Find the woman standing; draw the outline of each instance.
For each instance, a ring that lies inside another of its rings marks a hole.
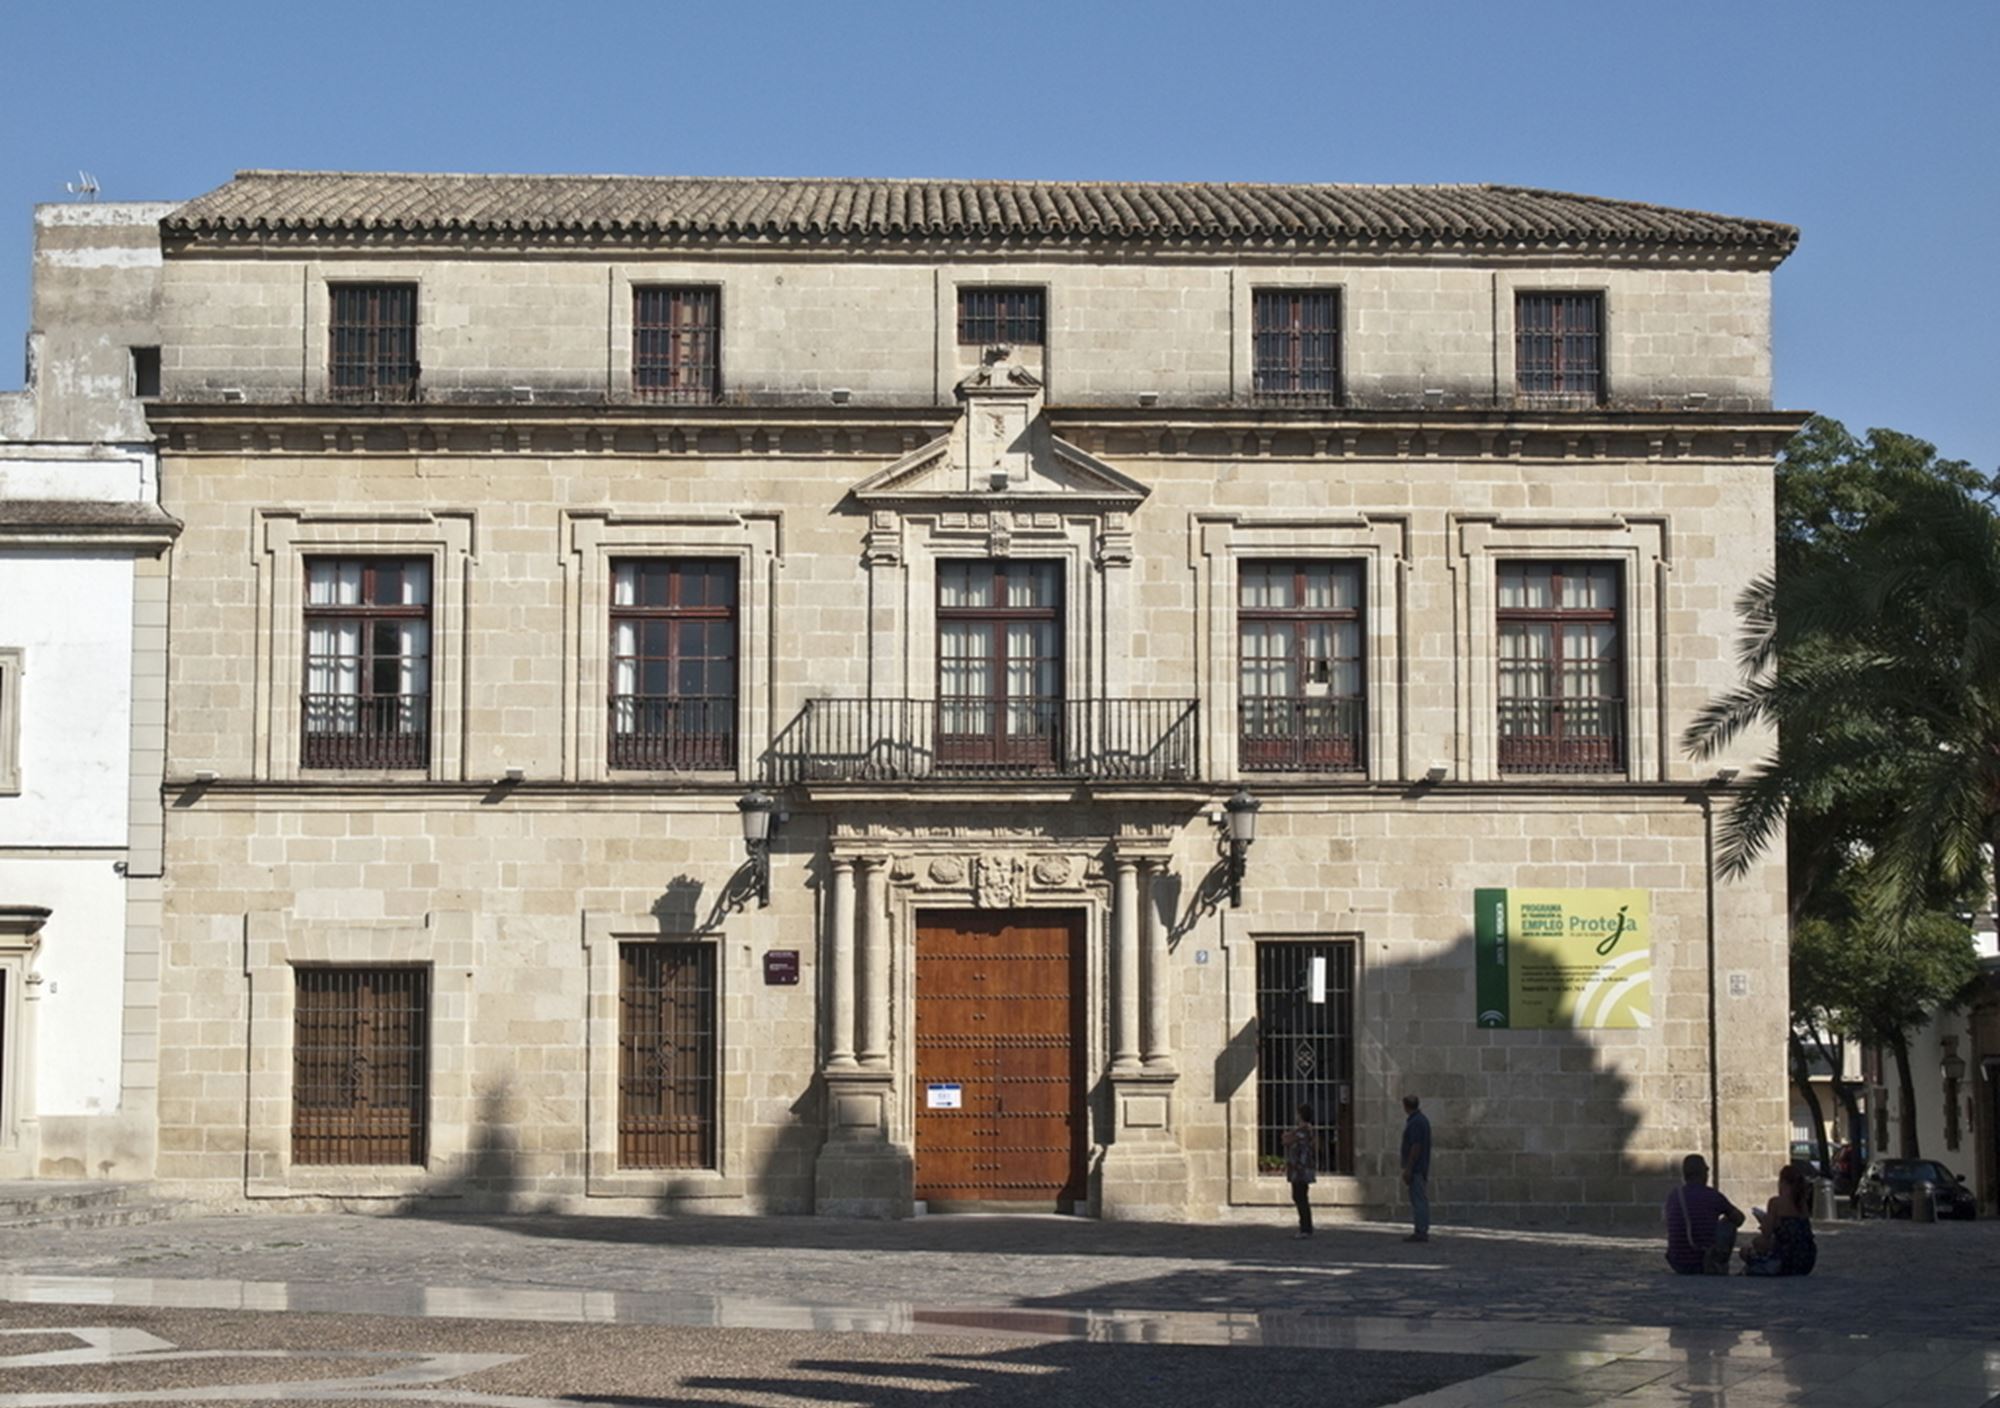
[[[1294,1238],[1306,1238],[1314,1234],[1310,1202],[1310,1189],[1316,1178],[1316,1138],[1310,1105],[1301,1103],[1297,1108],[1297,1122],[1285,1136],[1286,1160],[1286,1175],[1291,1187],[1293,1200],[1298,1212],[1299,1226]]]

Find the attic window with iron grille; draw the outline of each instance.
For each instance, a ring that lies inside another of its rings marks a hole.
[[[1043,346],[1045,341],[1046,291],[1037,287],[981,287],[962,287],[958,294],[958,343],[970,346]]]

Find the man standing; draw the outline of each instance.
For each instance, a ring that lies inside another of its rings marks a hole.
[[[1709,1168],[1701,1154],[1688,1154],[1682,1162],[1683,1184],[1668,1195],[1664,1207],[1667,1230],[1666,1260],[1675,1272],[1683,1274],[1727,1274],[1731,1250],[1746,1216],[1715,1189],[1708,1186]]]
[[[1402,1097],[1407,1117],[1401,1144],[1401,1178],[1409,1190],[1414,1222],[1414,1233],[1403,1240],[1407,1242],[1427,1243],[1430,1215],[1427,1188],[1432,1142],[1430,1121],[1420,1110],[1418,1096],[1412,1094]]]

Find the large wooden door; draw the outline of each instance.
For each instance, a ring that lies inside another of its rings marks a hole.
[[[1069,1211],[1085,1198],[1085,1116],[1083,1104],[1082,948],[1080,915],[952,910],[921,915],[916,934],[916,1197],[936,1207],[994,1205]]]

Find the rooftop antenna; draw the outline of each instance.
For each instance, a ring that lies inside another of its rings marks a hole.
[[[79,170],[77,180],[73,182],[65,182],[66,189],[72,196],[81,196],[93,202],[100,189],[99,184],[90,172]]]

